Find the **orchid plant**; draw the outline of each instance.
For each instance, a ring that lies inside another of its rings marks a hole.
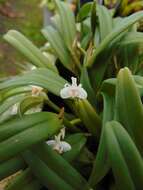
[[[55,3],[57,11],[52,19],[52,24],[41,30],[47,41],[46,46],[39,49],[20,32],[13,30],[4,35],[4,39],[28,58],[31,69],[19,75],[6,79],[0,80],[0,179],[2,180],[12,175],[4,190],[38,190],[42,189],[55,190],[88,190],[115,189],[141,190],[143,186],[143,140],[142,136],[143,132],[143,107],[142,103],[143,89],[142,65],[143,63],[143,34],[137,30],[137,24],[143,17],[143,11],[135,13],[130,16],[122,18],[118,17],[112,17],[111,11],[95,2],[83,5],[75,18],[75,16],[67,3],[55,0]]]
[[[114,10],[115,13],[120,15],[122,16],[126,16],[132,14],[132,13],[143,9],[143,4],[142,0],[99,0],[98,3],[106,6],[111,9],[115,9]]]

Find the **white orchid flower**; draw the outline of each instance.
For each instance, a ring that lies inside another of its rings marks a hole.
[[[61,141],[61,137],[63,139],[65,135],[65,128],[63,128],[58,135],[57,137],[56,135],[54,140],[50,140],[46,142],[48,145],[52,147],[52,149],[56,151],[60,154],[62,154],[63,153],[71,150],[71,145],[68,143],[64,141]]]
[[[65,84],[63,89],[61,89],[60,94],[61,98],[65,99],[69,98],[73,98],[86,99],[87,97],[87,92],[82,88],[82,84],[77,85],[77,79],[73,77],[71,77],[72,82],[71,86],[70,84]]]

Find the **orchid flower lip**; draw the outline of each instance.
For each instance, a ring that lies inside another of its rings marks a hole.
[[[84,89],[83,87],[82,89],[82,84],[77,85],[77,78],[73,77],[71,77],[72,84],[71,85],[67,83],[65,84],[63,89],[61,89],[60,94],[61,98],[65,99],[69,98],[73,98],[86,99],[87,97],[87,93]]]

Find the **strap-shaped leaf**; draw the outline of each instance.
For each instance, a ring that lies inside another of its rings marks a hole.
[[[111,121],[106,124],[105,133],[106,140],[110,162],[114,175],[118,189],[127,189],[131,190],[136,189],[140,189],[143,185],[143,161],[140,154],[133,141],[127,132],[121,125],[121,124],[115,121]]]
[[[15,135],[0,143],[0,161],[2,161],[10,158],[21,152],[27,148],[39,142],[41,142],[47,139],[51,136],[57,133],[62,127],[60,121],[57,116],[58,115],[53,114],[52,118],[50,114],[49,119],[47,116],[47,121],[42,122],[21,132]]]
[[[39,158],[44,161],[47,166],[53,171],[61,178],[67,183],[71,185],[74,189],[80,189],[82,185],[87,185],[87,183],[85,179],[68,163],[68,159],[67,161],[54,151],[48,145],[44,143],[42,145],[42,143],[40,144],[35,146],[32,151],[33,152],[37,155],[38,155]]]
[[[11,179],[10,180],[10,181],[6,187],[5,190],[20,190],[18,189],[23,190],[40,190],[42,186],[37,179],[36,180],[32,173],[30,169],[28,168],[22,171],[17,175]]]
[[[72,58],[67,48],[63,39],[62,38],[62,37],[59,32],[52,27],[53,26],[50,26],[46,27],[46,28],[42,30],[43,35],[45,36],[51,45],[55,52],[57,57],[58,57],[64,66],[68,69],[72,71],[73,69],[73,65]]]
[[[88,97],[89,102],[94,106],[95,106],[96,100],[95,102],[96,98],[95,93],[91,85],[90,78],[89,80],[88,72],[86,67],[83,67],[81,73],[80,82],[85,90],[87,91]]]
[[[70,151],[66,152],[63,154],[63,158],[67,160],[69,162],[71,162],[77,158],[77,157],[80,153],[84,146],[86,142],[86,138],[84,134],[80,133],[76,133],[76,134],[71,135],[65,139],[66,141],[67,142],[71,145],[72,149]]]
[[[126,34],[122,41],[119,42],[120,45],[137,44],[142,44],[143,42],[143,33],[141,32],[129,32],[128,34],[127,32],[127,36]]]
[[[17,103],[22,101],[24,98],[24,96],[22,95],[18,96],[13,97],[15,98],[10,98],[5,101],[1,104],[0,105],[0,116],[2,114],[10,108]]]
[[[25,87],[22,86],[22,87],[8,89],[2,90],[0,93],[0,103],[4,102],[4,101],[12,96],[23,94],[28,93],[32,90],[32,87],[29,86]]]
[[[91,12],[91,26],[92,36],[94,40],[94,37],[96,29],[97,21],[97,16],[96,18],[97,14],[97,9],[96,11],[97,4],[95,0],[92,5]]]
[[[10,137],[27,129],[37,125],[44,122],[48,121],[49,119],[51,120],[55,118],[56,116],[55,114],[46,112],[42,112],[40,113],[34,113],[29,115],[25,115],[21,117],[18,118],[18,117],[11,120],[7,122],[5,122],[1,124],[0,125],[0,141],[2,141]]]
[[[112,32],[113,24],[113,22],[111,14],[109,10],[105,7],[101,5],[97,5],[97,12],[99,23],[100,36],[101,40],[100,38],[101,42],[106,36]]]
[[[26,184],[30,183],[33,177],[30,172],[30,169],[28,168],[26,169],[19,174],[15,177],[13,179],[6,188],[6,190],[15,190],[13,189],[17,190],[22,188],[21,187],[25,186]]]
[[[101,129],[101,120],[99,116],[93,106],[86,100],[78,100],[76,101],[75,102],[75,109],[76,107],[75,111],[76,113],[84,124],[85,126],[92,135],[93,135],[98,139],[100,135]]]
[[[105,126],[106,122],[111,121],[114,117],[114,106],[115,102],[114,97],[113,95],[109,93],[110,94],[106,93],[111,91],[108,89],[104,89],[104,93],[103,91],[102,94],[104,102],[103,120],[102,126],[103,124],[101,135],[98,149],[95,161],[94,162],[94,163],[91,175],[89,179],[89,185],[91,185],[93,187],[106,175],[110,167],[109,160],[107,153],[105,141]]]
[[[50,62],[41,52],[36,46],[23,35],[19,32],[14,30],[10,30],[7,34],[4,35],[4,39],[16,48],[28,58],[35,66],[40,67],[46,67],[54,71],[56,71],[56,67],[50,63]]]
[[[80,9],[77,16],[77,21],[80,22],[84,20],[84,19],[90,15],[90,12],[92,7],[92,3],[85,3]]]
[[[139,20],[143,18],[143,12],[141,11],[136,13],[135,13],[128,17],[127,17],[121,21],[119,26],[114,29],[111,33],[106,36],[97,49],[96,49],[91,58],[89,61],[88,65],[91,66],[94,62],[97,57],[110,43],[122,33],[125,31],[131,26],[135,23],[139,21]]]
[[[68,48],[71,50],[72,48],[73,43],[76,36],[76,28],[74,16],[71,10],[68,6],[69,5],[65,3],[58,0],[55,0],[58,10],[59,16],[60,14],[60,19],[62,32],[62,36]]]
[[[19,156],[18,156],[16,157],[15,157],[1,163],[0,164],[0,180],[1,180],[15,173],[20,170],[24,169],[26,166],[26,165],[23,159]]]
[[[47,166],[45,162],[40,159],[36,154],[28,150],[23,153],[23,156],[25,160],[28,164],[33,173],[39,180],[43,185],[50,189],[67,190],[74,190],[74,188],[73,188],[68,184],[53,171]]]
[[[133,139],[135,140],[136,144],[140,150],[143,150],[143,140],[142,136],[143,130],[143,124],[142,126],[143,120],[143,108],[142,103],[140,97],[139,91],[136,86],[136,84],[132,75],[131,74],[130,70],[127,68],[125,68],[120,70],[117,78],[116,93],[116,110],[115,115],[116,113],[116,118],[127,130]]]
[[[35,109],[33,108],[37,108],[37,106],[42,109],[42,106],[44,101],[44,97],[40,96],[36,97],[38,96],[27,96],[29,97],[25,97],[20,103],[19,108],[18,112],[19,110],[19,113],[23,115],[26,111],[32,108]]]
[[[40,86],[55,94],[55,95],[59,95],[60,91],[64,86],[65,83],[68,83],[64,79],[54,72],[48,69],[42,68],[40,68],[26,73],[23,75],[14,77],[10,80],[6,81],[2,83],[0,83],[0,90],[11,88],[15,88],[17,87],[31,85],[35,85]]]

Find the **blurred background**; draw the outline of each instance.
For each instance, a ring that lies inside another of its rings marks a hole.
[[[3,34],[4,34],[10,29],[15,29],[21,32],[25,35],[35,44],[39,47],[43,45],[45,41],[40,31],[43,26],[43,10],[40,5],[40,1],[38,0],[0,0],[0,77],[4,77],[10,75],[14,75],[18,73],[19,72],[17,64],[24,64],[25,60],[25,58],[16,50],[3,40]]]

